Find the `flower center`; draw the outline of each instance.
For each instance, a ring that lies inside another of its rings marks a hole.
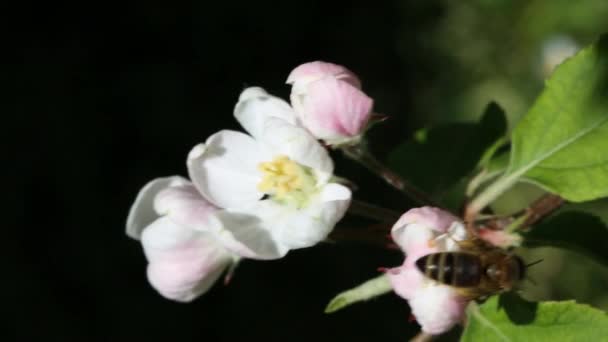
[[[257,185],[258,190],[271,196],[276,200],[293,204],[299,207],[303,206],[311,193],[315,192],[315,179],[310,169],[295,162],[284,155],[276,156],[271,162],[263,162],[258,165],[258,169],[262,172],[263,176],[261,181]]]

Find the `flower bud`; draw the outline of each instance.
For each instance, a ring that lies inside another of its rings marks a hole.
[[[503,230],[495,230],[484,228],[478,230],[479,237],[494,246],[506,249],[512,247],[519,247],[522,241],[522,238],[519,234],[507,232]]]
[[[360,82],[356,75],[344,67],[330,63],[317,61],[300,65],[292,71],[287,79],[287,83],[292,85],[291,103],[298,116],[300,123],[310,131],[317,139],[321,139],[330,145],[354,144],[358,141],[366,128],[372,113],[373,100],[362,91]]]

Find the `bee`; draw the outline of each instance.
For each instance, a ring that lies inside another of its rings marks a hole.
[[[493,246],[477,237],[469,240],[459,242],[462,251],[432,253],[421,257],[415,263],[418,269],[427,277],[438,282],[458,289],[461,295],[469,300],[476,299],[482,299],[490,295],[512,290],[517,283],[524,278],[527,266],[520,257],[504,249]]]

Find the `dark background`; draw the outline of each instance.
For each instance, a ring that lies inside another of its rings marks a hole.
[[[336,293],[377,275],[376,267],[398,265],[402,257],[379,248],[361,245],[327,245],[294,252],[282,260],[267,262],[243,261],[229,287],[218,286],[191,304],[177,304],[160,297],[148,284],[145,275],[146,262],[139,243],[123,234],[127,211],[140,187],[154,177],[186,173],[185,157],[190,148],[221,128],[239,129],[231,111],[243,86],[258,85],[286,98],[290,91],[284,82],[291,69],[304,62],[320,59],[347,65],[361,76],[370,95],[378,99],[377,107],[384,112],[407,112],[419,56],[409,52],[404,56],[396,49],[395,36],[403,24],[397,3],[336,2],[272,3],[223,1],[219,2],[166,3],[130,2],[117,6],[84,4],[32,3],[13,10],[20,63],[14,66],[17,93],[16,114],[27,133],[21,137],[17,176],[24,184],[6,184],[17,194],[21,228],[10,232],[17,237],[6,246],[16,263],[10,262],[7,303],[2,304],[9,315],[8,329],[16,340],[107,341],[236,341],[248,339],[283,340],[368,340],[385,337],[400,341],[413,333],[406,303],[394,296],[329,316],[322,313],[325,305]],[[418,32],[440,14],[440,8],[432,8],[415,20],[401,39],[419,40]],[[401,118],[391,130],[404,136],[407,128]],[[341,160],[340,168],[351,165]]]
[[[530,19],[523,1],[474,1],[460,7],[440,1],[352,1],[262,2],[198,1],[175,3],[132,1],[116,5],[99,3],[21,2],[6,9],[8,34],[3,45],[17,58],[5,65],[8,82],[6,121],[16,121],[17,126],[5,125],[11,145],[5,189],[8,217],[3,247],[7,253],[2,310],[7,314],[8,340],[77,341],[238,341],[249,339],[276,341],[334,340],[367,341],[372,340],[403,341],[416,334],[417,324],[409,322],[406,302],[391,294],[328,316],[322,310],[334,295],[378,274],[375,268],[400,264],[400,253],[365,244],[328,244],[293,252],[281,260],[266,262],[243,261],[229,287],[220,285],[190,304],[178,304],[162,298],[148,285],[145,275],[146,262],[139,243],[123,234],[127,212],[140,187],[155,177],[186,173],[185,158],[190,148],[221,128],[239,129],[231,111],[243,87],[258,85],[286,99],[290,88],[283,83],[291,69],[305,61],[324,60],[346,65],[362,78],[365,91],[376,100],[376,112],[390,114],[390,121],[371,132],[372,146],[382,159],[393,146],[409,137],[416,128],[439,120],[477,117],[482,101],[462,90],[487,78],[506,80],[511,89],[497,88],[492,97],[504,97],[503,106],[519,108],[535,95],[543,82],[528,68],[538,56],[538,43],[555,32],[570,32],[576,40],[588,43],[601,28],[601,20],[577,26],[561,21],[547,28]],[[336,154],[338,174],[354,179],[361,188],[357,197],[403,211],[412,205],[360,168]],[[519,60],[500,52],[520,48]],[[519,90],[519,102],[513,102],[512,88]],[[482,44],[488,51],[471,49]],[[519,28],[510,24],[523,21]]]

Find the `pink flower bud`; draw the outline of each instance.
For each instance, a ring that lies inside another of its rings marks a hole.
[[[400,246],[407,256],[402,266],[390,269],[387,273],[395,293],[407,300],[415,317],[424,332],[435,335],[448,331],[455,324],[462,321],[468,301],[453,288],[426,277],[417,267],[415,261],[428,254],[447,251],[455,251],[459,249],[457,242],[466,237],[466,231],[461,221],[449,213],[437,208],[429,207],[410,209],[397,222],[392,229],[392,235],[395,242]]]
[[[330,76],[348,83],[359,89],[361,88],[361,82],[355,74],[343,66],[331,63],[318,61],[303,64],[295,68],[290,74],[286,82],[288,84],[292,84],[295,88],[304,87],[310,83],[325,77]]]
[[[495,246],[502,248],[517,247],[521,244],[522,238],[519,234],[514,233],[510,233],[503,230],[495,230],[483,228],[478,230],[478,234],[480,238]]]
[[[359,140],[366,127],[372,113],[373,100],[360,90],[361,84],[356,75],[344,67],[329,63],[317,61],[300,65],[291,72],[287,80],[287,84],[292,84],[291,103],[302,125],[308,129],[316,138],[324,140],[330,145],[351,144]]]

